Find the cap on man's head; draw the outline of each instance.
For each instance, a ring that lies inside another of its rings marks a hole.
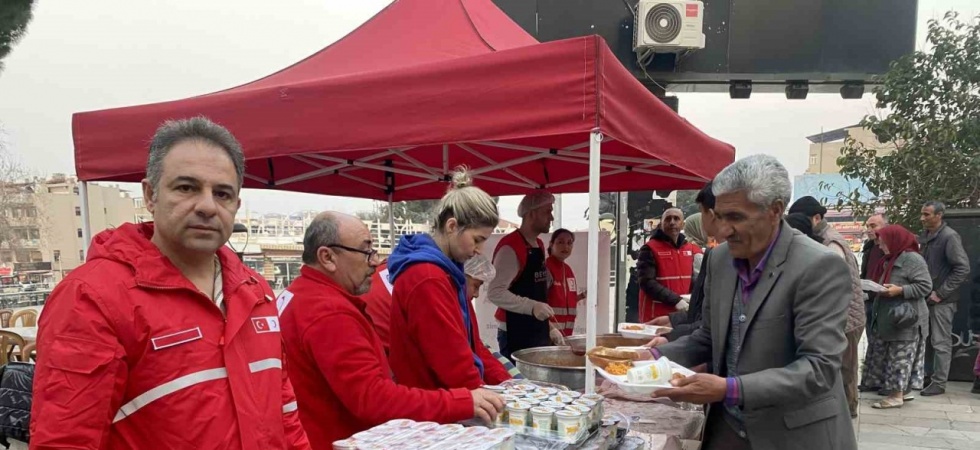
[[[554,195],[547,191],[542,189],[538,189],[528,194],[523,198],[518,207],[518,216],[523,217],[532,211],[546,206],[553,205],[555,201]]]
[[[819,214],[821,217],[825,216],[827,212],[827,208],[820,204],[818,200],[811,196],[804,196],[793,203],[788,212],[789,214],[798,213],[802,213],[809,217]]]

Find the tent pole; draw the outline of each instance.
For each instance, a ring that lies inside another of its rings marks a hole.
[[[625,321],[626,307],[626,291],[629,280],[628,253],[631,247],[628,208],[628,192],[621,192],[618,196],[618,206],[617,210],[618,214],[617,222],[618,226],[617,235],[617,297],[617,310],[616,319],[614,325],[618,327],[619,323]]]
[[[88,193],[88,181],[81,181],[79,189],[81,217],[82,239],[82,249],[85,257],[87,257],[89,245],[92,238],[90,223],[90,211]]]
[[[389,231],[390,251],[393,252],[394,248],[397,243],[395,240],[395,228],[394,224],[393,203],[393,193],[389,191],[388,196],[388,217]]]
[[[598,130],[594,130],[590,133],[589,174],[589,216],[588,243],[588,264],[589,270],[587,274],[586,345],[587,349],[594,348],[596,344],[598,291],[600,287],[598,270],[599,264],[599,196],[601,145],[602,135]],[[586,358],[586,393],[595,393],[595,373],[591,361]],[[608,289],[608,273],[603,277],[606,281],[606,289]]]
[[[553,229],[558,229],[562,228],[562,194],[556,194],[555,197],[554,209],[553,210],[554,214]]]

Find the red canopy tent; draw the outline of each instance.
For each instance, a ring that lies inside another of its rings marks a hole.
[[[616,59],[602,39],[592,36],[539,44],[488,0],[398,0],[340,41],[294,65],[262,79],[224,91],[176,101],[74,114],[73,127],[77,175],[84,181],[139,181],[144,175],[147,141],[163,120],[202,114],[229,128],[243,144],[248,164],[246,186],[378,199],[407,200],[437,198],[444,193],[446,172],[463,163],[475,171],[478,186],[494,195],[522,194],[531,188],[545,187],[554,192],[588,192],[588,134],[595,130],[604,134],[601,191],[697,188],[734,159],[734,149],[703,134],[649,93]]]
[[[734,149],[702,133],[655,98],[617,60],[601,37],[591,36],[539,44],[488,0],[398,0],[341,40],[302,61],[272,75],[232,89],[176,101],[74,114],[73,120],[76,172],[82,183],[83,227],[86,245],[90,239],[86,181],[139,181],[144,175],[147,142],[162,120],[204,115],[228,128],[243,143],[247,164],[245,187],[287,190],[395,201],[438,198],[444,193],[449,171],[460,163],[469,166],[480,187],[493,195],[521,194],[539,186],[555,192],[590,192],[590,211],[598,210],[598,192],[698,188],[734,159]],[[595,346],[598,274],[594,269],[588,273],[587,346]],[[590,215],[589,242],[598,240],[598,214]],[[589,246],[589,267],[598,267],[598,247]],[[594,387],[594,371],[587,370],[587,390]]]

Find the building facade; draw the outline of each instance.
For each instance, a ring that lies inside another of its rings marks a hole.
[[[869,149],[875,149],[878,155],[887,155],[895,150],[894,144],[886,144],[880,143],[871,131],[860,126],[854,125],[806,137],[810,142],[808,156],[808,165],[807,174],[840,174],[840,168],[837,161],[849,138]]]

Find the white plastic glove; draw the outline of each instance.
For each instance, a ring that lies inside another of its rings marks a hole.
[[[532,315],[540,321],[544,321],[555,315],[554,314],[554,310],[547,304],[542,302],[535,302],[532,311]]]
[[[558,346],[562,346],[566,345],[564,336],[561,331],[556,328],[551,328],[549,333],[551,341],[554,345]]]
[[[675,306],[677,310],[682,311],[687,311],[689,307],[689,303],[686,299],[681,299]]]

